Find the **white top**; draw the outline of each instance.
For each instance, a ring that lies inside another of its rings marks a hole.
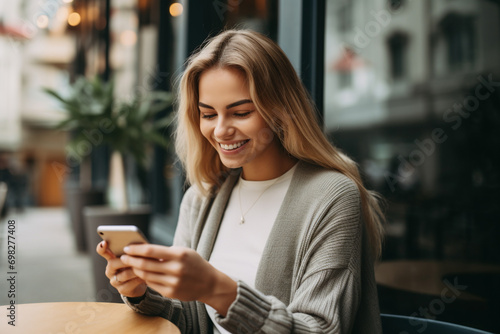
[[[268,238],[296,168],[297,164],[284,174],[275,179],[263,181],[248,181],[241,178],[233,189],[225,211],[209,262],[217,269],[223,272],[235,280],[241,280],[255,288],[255,279],[259,263]],[[229,333],[215,322],[215,310],[207,305],[207,311],[215,326],[214,333],[220,332],[224,334]],[[240,224],[242,214],[243,213],[245,222]]]

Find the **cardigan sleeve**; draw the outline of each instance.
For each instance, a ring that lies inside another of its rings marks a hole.
[[[143,299],[138,304],[134,304],[129,301],[127,297],[122,296],[123,301],[133,310],[139,313],[152,316],[160,316],[170,321],[179,328],[182,333],[186,333],[189,332],[189,323],[186,312],[184,312],[184,303],[180,301],[164,297],[154,290],[148,287]]]
[[[319,272],[309,277],[296,292],[296,299],[287,307],[283,302],[272,296],[266,296],[242,282],[238,281],[238,296],[231,306],[226,317],[217,316],[217,322],[232,333],[301,333],[305,334],[316,333],[350,333],[352,320],[348,316],[354,314],[357,306],[357,297],[360,291],[355,287],[348,289],[344,285],[349,286],[353,285],[353,277],[348,271],[331,269]],[[332,289],[330,281],[335,280],[338,284]]]
[[[356,187],[347,187],[327,205],[316,209],[317,215],[313,217],[299,251],[300,262],[296,282],[292,288],[292,294],[288,305],[274,297],[265,295],[242,282],[238,282],[238,293],[225,318],[217,314],[216,321],[231,333],[352,333],[361,298],[361,268],[362,226],[359,193]],[[379,333],[375,329],[373,333]]]

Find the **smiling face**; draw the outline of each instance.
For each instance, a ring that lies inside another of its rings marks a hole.
[[[265,121],[257,110],[251,99],[248,86],[242,73],[235,69],[227,68],[217,68],[204,71],[200,78],[199,88],[200,129],[203,135],[217,151],[223,164],[229,168],[236,168],[243,167],[243,178],[250,180],[263,180],[279,176],[284,165],[290,160],[280,147],[272,132]]]

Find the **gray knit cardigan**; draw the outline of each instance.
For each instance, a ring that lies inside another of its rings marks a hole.
[[[381,333],[380,317],[373,265],[373,257],[369,252],[362,221],[359,192],[354,182],[342,174],[303,162],[299,162],[262,255],[258,270],[254,289],[243,282],[238,282],[237,298],[230,307],[226,317],[217,316],[217,321],[231,333]],[[238,170],[228,176],[216,195],[203,198],[193,186],[184,195],[174,244],[195,249],[205,260],[209,259],[230,194],[239,176]],[[167,298],[149,288],[141,303],[133,304],[124,296],[124,301],[137,312],[164,317],[178,326],[182,333],[212,333],[213,327],[203,304],[195,301],[183,302]]]

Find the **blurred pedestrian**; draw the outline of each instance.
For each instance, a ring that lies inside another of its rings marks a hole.
[[[10,203],[12,208],[16,208],[20,212],[22,212],[26,203],[27,189],[28,184],[27,175],[25,171],[24,167],[19,160],[14,160],[10,167],[10,174],[11,172],[10,181],[10,187],[9,185],[10,193],[9,197]]]

